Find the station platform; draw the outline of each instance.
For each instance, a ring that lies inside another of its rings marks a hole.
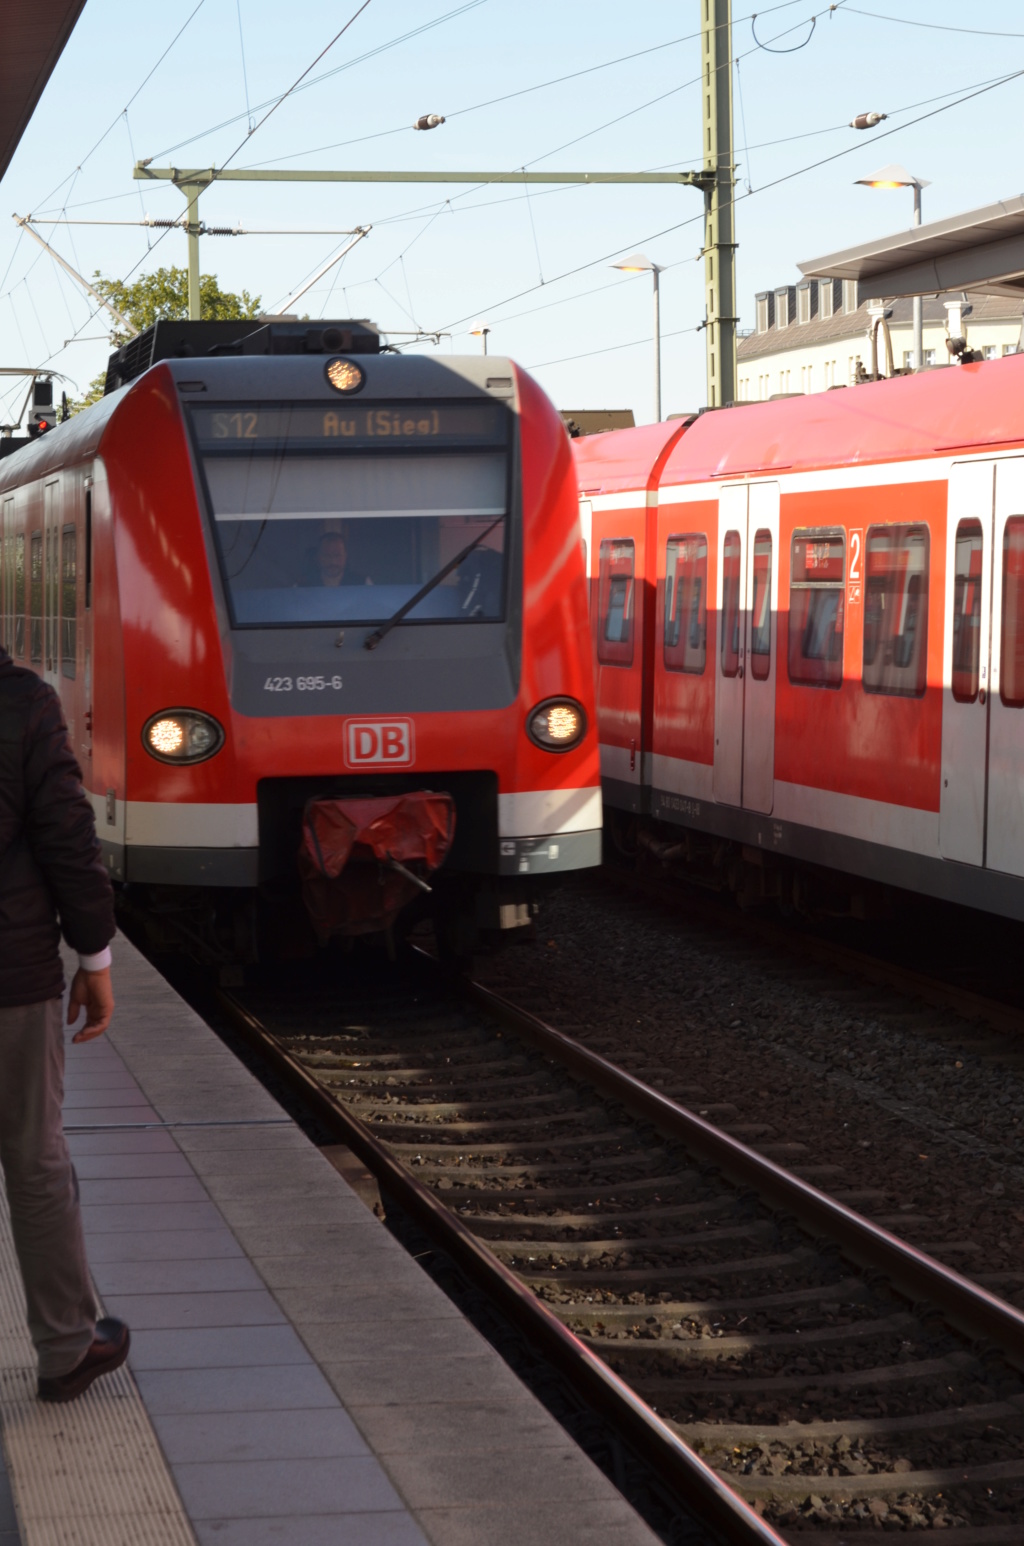
[[[115,1020],[107,1037],[68,1050],[64,1124],[79,1175],[89,1259],[104,1312],[127,1319],[133,1333],[129,1364],[65,1407],[40,1404],[6,1213],[0,1213],[0,1546],[492,1546],[654,1546],[656,1536],[276,1103],[128,941],[114,943]]]

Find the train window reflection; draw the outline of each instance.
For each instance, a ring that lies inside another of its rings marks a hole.
[[[863,684],[866,691],[901,696],[922,696],[926,690],[929,565],[929,532],[924,525],[897,525],[868,528],[866,543],[866,581],[863,658]]]
[[[664,659],[667,670],[703,675],[706,664],[707,642],[707,540],[704,533],[670,537],[667,542],[664,614]]]
[[[42,620],[43,596],[43,567],[42,534],[37,531],[31,535],[30,548],[29,598],[30,602],[30,660],[34,665],[42,662],[43,629]]]
[[[772,578],[772,536],[767,530],[757,530],[754,541],[751,607],[751,675],[756,680],[767,680],[771,666],[771,600]]]
[[[788,642],[788,670],[790,681],[799,684],[838,688],[842,685],[845,609],[844,605],[845,541],[842,532],[815,530],[794,533],[792,549]]]
[[[262,447],[248,453],[205,453],[203,461],[224,581],[236,626],[305,625],[344,622],[375,624],[390,617],[447,563],[479,537],[481,543],[408,614],[410,621],[500,620],[504,615],[507,458],[503,451],[424,453],[402,450],[386,455],[282,453]]]
[[[635,548],[632,540],[606,539],[601,542],[599,552],[599,602],[598,659],[601,663],[625,666],[632,665],[635,595]]]
[[[77,620],[77,574],[76,531],[72,525],[62,531],[60,620],[61,640],[61,669],[64,677],[74,678],[76,673]]]
[[[1002,611],[1000,669],[1000,697],[1007,706],[1024,706],[1024,517],[1018,516],[1007,520],[1004,534],[1003,553]]]
[[[740,657],[740,592],[742,547],[740,535],[736,530],[726,532],[723,545],[722,602],[720,625],[720,651],[721,671],[722,677],[733,678],[739,673]]]

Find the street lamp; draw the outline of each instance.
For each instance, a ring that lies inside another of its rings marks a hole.
[[[611,266],[616,269],[629,273],[651,272],[653,281],[654,328],[655,396],[655,421],[660,423],[662,416],[661,376],[660,300],[659,287],[659,276],[662,268],[641,254],[635,254]]]
[[[485,356],[488,354],[488,336],[491,330],[488,324],[484,322],[476,322],[470,330],[471,336],[482,337],[482,351]]]
[[[901,165],[893,163],[864,178],[856,180],[856,184],[877,188],[891,189],[906,187],[912,188],[914,201],[913,227],[921,226],[921,191],[924,186],[930,186],[929,181],[917,178]],[[913,297],[913,338],[914,368],[920,370],[923,365],[923,322],[922,299],[919,295]]]

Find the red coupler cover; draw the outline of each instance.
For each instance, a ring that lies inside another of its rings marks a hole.
[[[454,801],[447,793],[416,791],[397,796],[357,799],[315,799],[306,803],[298,861],[304,900],[319,939],[323,942],[332,934],[354,935],[386,929],[419,888],[388,862],[394,860],[422,876],[437,870],[450,849],[455,827]]]

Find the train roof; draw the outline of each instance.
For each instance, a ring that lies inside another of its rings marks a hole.
[[[665,454],[682,433],[688,420],[662,422],[631,429],[612,431],[572,440],[572,448],[576,459],[582,492],[616,492],[648,485]]]
[[[1024,355],[1016,355],[800,397],[760,402],[702,414],[677,433],[660,475],[661,487],[761,474],[920,459],[1021,443],[1024,438]],[[649,487],[663,442],[650,438],[650,430],[671,431],[675,426],[668,424],[615,432],[574,443],[582,490],[594,493]]]

